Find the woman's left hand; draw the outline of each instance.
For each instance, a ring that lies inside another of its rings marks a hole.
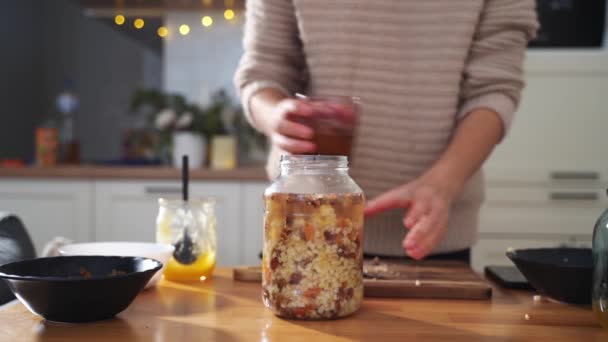
[[[428,176],[423,176],[418,179],[384,193],[368,202],[365,212],[366,216],[372,216],[390,209],[401,208],[407,209],[403,219],[404,227],[410,231],[402,243],[404,249],[409,256],[415,259],[422,259],[430,253],[443,237],[447,229],[450,205],[454,197],[454,191],[449,191],[450,187]]]

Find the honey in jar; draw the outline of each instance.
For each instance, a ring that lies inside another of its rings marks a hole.
[[[191,200],[186,203],[180,200],[173,200],[159,199],[159,212],[157,218],[157,229],[156,236],[157,242],[174,245],[176,250],[166,266],[164,272],[164,279],[181,282],[193,282],[203,280],[211,276],[216,264],[217,243],[216,238],[216,226],[215,203],[212,199],[200,200]],[[184,227],[188,228],[188,235],[184,239]]]

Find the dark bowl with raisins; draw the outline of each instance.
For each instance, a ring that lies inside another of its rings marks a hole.
[[[136,257],[100,256],[61,256],[26,260],[0,265],[0,278],[4,279],[13,293],[32,313],[39,315],[49,321],[74,323],[94,321],[111,318],[127,308],[156,272],[162,268],[162,263],[153,259]]]

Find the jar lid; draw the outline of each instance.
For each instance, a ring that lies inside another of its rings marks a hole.
[[[347,165],[348,161],[348,157],[341,155],[281,155],[280,161],[281,165],[290,164],[317,164],[330,163],[343,164]]]
[[[332,155],[282,155],[280,161],[282,172],[300,171],[307,172],[327,172],[337,170],[348,171],[348,156]]]

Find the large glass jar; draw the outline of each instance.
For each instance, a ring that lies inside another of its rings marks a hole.
[[[347,156],[296,156],[281,157],[281,175],[264,193],[265,205],[262,296],[264,303],[278,316],[295,319],[333,319],[350,315],[360,307],[363,295],[362,271],[363,253],[364,193],[348,174]]]
[[[594,229],[592,250],[593,260],[593,276],[592,299],[593,309],[597,319],[604,328],[608,329],[608,208],[600,217],[597,221]]]
[[[171,244],[176,248],[164,271],[164,277],[170,281],[190,282],[203,280],[211,276],[216,264],[216,252],[217,248],[215,203],[212,199],[181,201],[183,200],[169,200],[161,198],[159,202],[159,210],[157,218],[157,224],[156,239],[158,243]]]

